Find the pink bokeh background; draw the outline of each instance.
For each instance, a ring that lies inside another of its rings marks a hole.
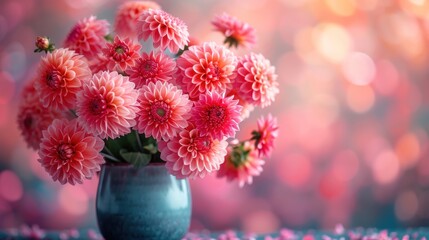
[[[210,21],[217,14],[225,12],[249,23],[256,29],[258,42],[252,51],[264,54],[276,68],[281,89],[275,103],[265,109],[257,109],[241,126],[239,137],[248,138],[257,118],[262,114],[271,113],[279,119],[280,135],[271,159],[267,159],[263,174],[254,180],[254,184],[240,189],[237,183],[229,183],[211,176],[204,179],[191,181],[193,198],[192,230],[219,230],[233,228],[262,233],[274,231],[282,227],[297,228],[333,228],[338,222],[347,227],[412,227],[429,225],[429,80],[428,62],[429,44],[429,1],[425,0],[211,0],[201,1],[192,0],[172,1],[157,1],[166,11],[182,19],[187,23],[191,35],[202,41],[211,39],[221,44],[223,36],[213,31]],[[14,227],[24,224],[38,224],[43,228],[64,228],[96,226],[94,203],[98,179],[94,179],[78,186],[61,185],[53,182],[37,161],[37,154],[26,147],[17,127],[16,119],[19,90],[34,73],[41,54],[33,53],[35,36],[49,36],[59,47],[74,23],[84,17],[94,15],[113,23],[115,10],[124,1],[82,0],[1,0],[0,5],[0,228]]]

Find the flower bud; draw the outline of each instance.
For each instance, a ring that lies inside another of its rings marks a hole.
[[[35,44],[37,48],[43,50],[47,50],[49,47],[49,39],[46,37],[42,37],[38,36],[36,39],[36,40]]]

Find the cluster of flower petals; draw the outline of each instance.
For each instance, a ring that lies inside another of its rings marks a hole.
[[[70,121],[66,119],[56,119],[47,129],[43,131],[43,136],[41,140],[40,148],[38,153],[39,157],[38,161],[51,176],[54,181],[58,181],[62,184],[69,183],[73,185],[77,183],[82,183],[84,179],[88,179],[92,178],[94,174],[100,170],[100,165],[104,163],[103,157],[99,152],[104,148],[104,142],[99,138],[87,132],[79,123],[76,119]]]
[[[91,78],[91,72],[88,66],[86,59],[82,56],[73,51],[68,49],[60,48],[42,57],[34,85],[36,90],[39,94],[43,106],[55,110],[68,110],[75,107],[77,93],[81,90],[82,86],[86,82]]]
[[[251,25],[225,13],[215,16],[215,18],[211,21],[216,30],[222,33],[226,38],[225,42],[230,44],[230,46],[236,46],[234,47],[242,46],[248,48],[252,47],[256,42],[256,36],[255,29]]]
[[[77,108],[76,108],[79,121],[88,131],[100,136],[102,138],[109,138],[113,139],[131,132],[131,128],[135,126],[136,122],[135,120],[137,109],[138,90],[135,89],[134,83],[130,82],[128,78],[115,72],[102,71],[93,75],[90,83],[84,85],[82,91],[78,93]]]
[[[205,42],[200,45],[191,46],[188,51],[185,51],[177,60],[177,64],[179,72],[176,80],[189,94],[192,100],[198,99],[199,95],[208,91],[216,91],[224,94],[231,84],[231,80],[234,76],[234,71],[237,64],[237,59],[233,52],[224,47],[213,42]]]
[[[192,102],[189,99],[187,94],[183,94],[181,90],[174,85],[167,82],[158,81],[155,83],[151,82],[147,85],[143,86],[140,90],[138,101],[137,125],[135,127],[139,133],[143,133],[147,137],[151,136],[158,140],[162,139],[166,141],[171,139],[177,135],[179,131],[180,131],[188,126],[188,120],[190,117],[190,111],[192,106]]]
[[[277,119],[275,118],[270,114],[265,118],[263,116],[258,119],[257,123],[258,129],[256,132],[257,138],[255,144],[257,150],[259,154],[259,156],[269,156],[274,147],[274,140],[278,137],[279,131],[278,133],[278,128]]]
[[[122,38],[116,35],[112,43],[107,43],[105,47],[102,50],[102,51],[93,62],[94,62],[92,67],[95,72],[106,70],[113,71],[118,71],[123,72],[129,68],[134,66],[136,61],[140,58],[139,51],[141,47],[140,43],[135,42],[129,38]]]

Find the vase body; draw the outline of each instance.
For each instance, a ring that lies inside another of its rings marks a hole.
[[[163,239],[167,240],[180,239],[187,233],[189,227],[191,214],[191,197],[188,179],[178,179],[168,173],[164,165],[160,164],[150,164],[147,166],[138,168],[128,165],[111,166],[107,165],[102,166],[96,201],[96,210],[98,225],[101,232],[105,239]]]

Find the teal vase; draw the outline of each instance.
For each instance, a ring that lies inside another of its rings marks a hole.
[[[172,240],[181,239],[187,232],[190,224],[191,210],[191,199],[189,183],[187,179],[179,179],[169,174],[163,164],[149,164],[148,166],[137,168],[130,165],[103,165],[101,171],[96,200],[96,211],[99,230],[105,239],[155,239]]]

